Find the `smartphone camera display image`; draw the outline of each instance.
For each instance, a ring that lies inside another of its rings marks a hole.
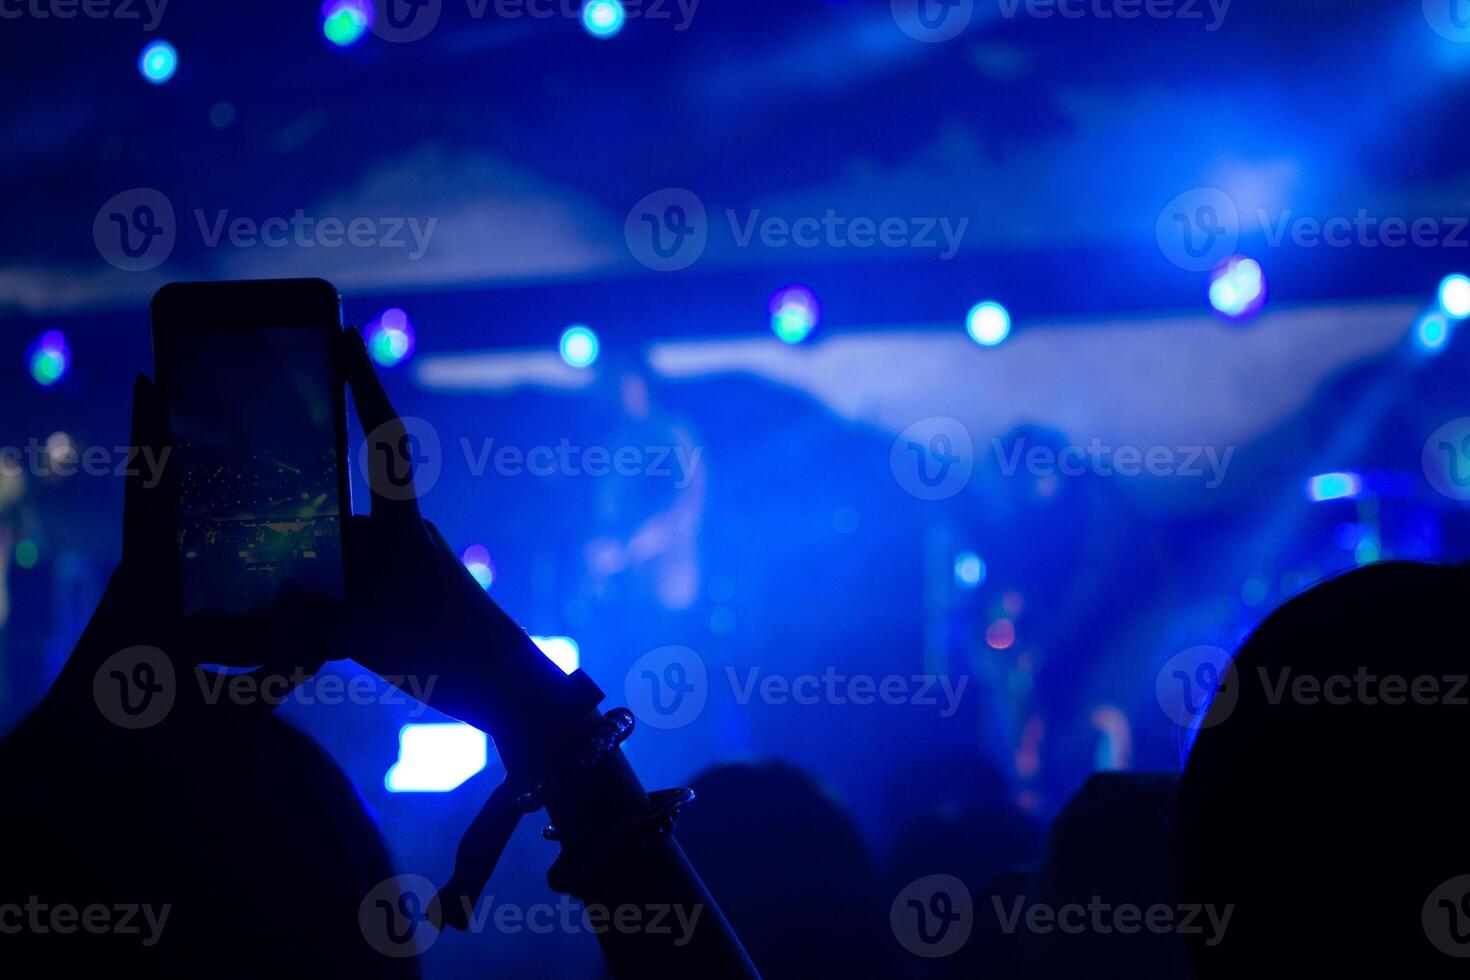
[[[289,283],[191,284],[166,288],[155,303],[155,353],[171,439],[181,614],[247,616],[265,612],[284,590],[338,597],[342,592],[341,522],[346,509],[342,383],[338,366],[339,329],[335,290],[307,279],[305,286]]]

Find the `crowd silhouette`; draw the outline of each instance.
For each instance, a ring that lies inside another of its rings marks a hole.
[[[1459,824],[1459,752],[1467,717],[1462,639],[1456,628],[1470,585],[1466,567],[1384,562],[1331,579],[1291,599],[1264,620],[1237,652],[1197,730],[1182,774],[1096,773],[1044,828],[1004,792],[1001,776],[971,752],[908,760],[890,776],[880,841],[869,840],[845,805],[809,774],[781,762],[730,763],[706,770],[673,796],[644,791],[620,750],[622,719],[590,713],[579,737],[615,728],[580,765],[545,776],[557,759],[533,746],[559,733],[516,704],[526,700],[553,715],[561,706],[519,631],[466,574],[412,501],[379,500],[347,548],[366,605],[329,608],[289,594],[262,634],[240,638],[173,622],[161,597],[168,540],[159,534],[159,501],[134,480],[128,487],[122,562],[90,625],[44,701],[0,743],[0,961],[23,977],[33,968],[162,976],[418,976],[418,957],[385,955],[364,924],[377,907],[447,927],[443,908],[399,885],[373,818],[338,765],[311,739],[261,705],[206,705],[179,683],[166,723],[134,726],[97,709],[113,683],[161,693],[170,670],[186,675],[269,648],[282,666],[311,669],[352,649],[386,673],[364,632],[387,633],[399,658],[426,647],[413,633],[489,636],[494,685],[459,687],[442,704],[490,730],[510,772],[544,777],[517,786],[551,811],[561,850],[549,884],[583,902],[697,909],[681,939],[611,930],[599,938],[614,976],[969,976],[1004,980],[1453,975],[1470,951],[1470,848]],[[356,334],[347,335],[351,381],[369,433],[397,424]],[[422,608],[386,623],[369,615],[383,577],[421,597]],[[135,446],[157,441],[157,394],[141,379],[134,397]],[[456,872],[488,872],[467,837]],[[167,664],[118,653],[171,648]]]

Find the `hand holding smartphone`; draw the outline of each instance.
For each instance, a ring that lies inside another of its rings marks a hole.
[[[178,612],[183,616],[250,620],[267,615],[283,596],[304,594],[339,600],[343,595],[342,524],[350,512],[341,344],[340,300],[333,285],[318,279],[176,284],[163,287],[153,298],[152,314],[156,377],[173,454],[169,476],[177,551]]]

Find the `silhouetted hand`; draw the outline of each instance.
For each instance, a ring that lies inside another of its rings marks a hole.
[[[47,698],[51,704],[72,712],[99,698],[95,688],[99,675],[117,672],[108,666],[115,654],[146,647],[119,667],[126,674],[145,668],[152,684],[168,682],[170,703],[199,706],[205,690],[220,691],[223,681],[217,673],[196,667],[200,662],[255,667],[255,682],[273,674],[281,681],[271,687],[274,697],[251,699],[248,704],[268,710],[319,667],[332,645],[326,641],[341,621],[340,602],[291,590],[279,597],[268,614],[250,618],[180,617],[177,544],[173,531],[171,481],[161,480],[149,485],[141,459],[166,459],[164,410],[156,386],[142,374],[135,381],[131,418],[130,457],[125,487],[122,557],[86,629]],[[235,703],[218,697],[213,703]]]
[[[111,654],[131,646],[146,645],[162,649],[174,645],[176,634],[173,609],[177,597],[166,494],[161,480],[150,488],[146,484],[140,462],[145,447],[157,460],[164,443],[162,416],[157,390],[149,379],[141,375],[135,381],[131,421],[130,458],[125,490],[122,558],[75,650],[62,668],[54,690],[80,694],[90,692],[95,672]]]
[[[504,710],[531,689],[534,675],[557,670],[532,644],[527,634],[493,602],[432,524],[423,520],[413,488],[411,437],[389,401],[357,330],[345,333],[345,371],[365,437],[371,495],[371,515],[352,518],[344,527],[349,625],[341,634],[348,646],[342,652],[403,688],[423,690],[433,683],[433,706],[454,717],[491,732],[503,757],[507,754],[507,741],[519,740],[499,723],[512,711]]]

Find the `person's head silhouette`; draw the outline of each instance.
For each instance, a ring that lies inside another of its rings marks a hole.
[[[1462,775],[1470,728],[1470,663],[1462,624],[1470,599],[1470,569],[1389,562],[1352,572],[1299,595],[1267,618],[1242,647],[1224,683],[1234,685],[1233,695],[1216,697],[1196,740],[1181,782],[1178,825],[1181,901],[1231,910],[1222,937],[1190,936],[1201,977],[1340,975],[1428,976],[1463,972],[1470,946],[1470,877],[1470,837],[1464,832]]]
[[[9,965],[45,963],[48,973],[75,966],[77,975],[180,976],[290,976],[417,977],[417,960],[386,956],[373,948],[358,919],[363,898],[393,873],[377,828],[341,769],[312,739],[268,712],[220,704],[205,710],[177,710],[155,727],[131,732],[54,700],[44,703],[0,744],[0,766],[9,784],[0,804],[0,926],[0,947]]]
[[[740,934],[753,960],[766,977],[889,976],[887,932],[875,865],[851,816],[809,774],[787,763],[721,765],[705,771],[692,780],[699,802],[679,818],[679,839]]]

